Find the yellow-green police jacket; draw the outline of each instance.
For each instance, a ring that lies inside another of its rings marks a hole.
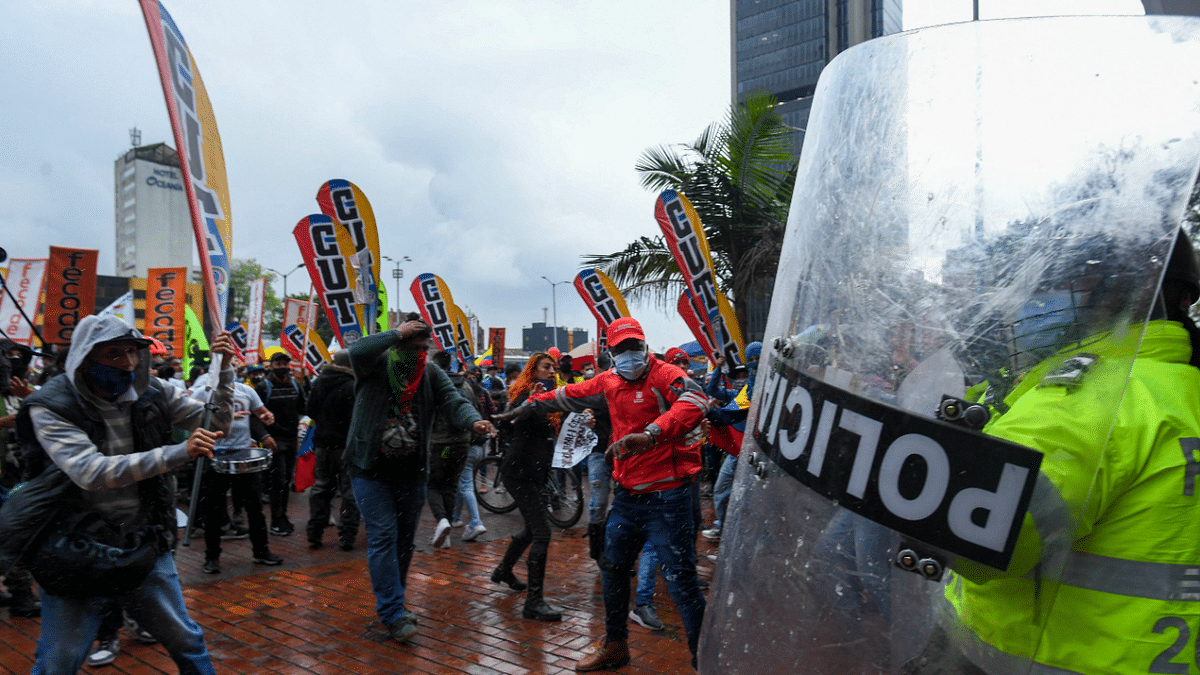
[[[967,564],[949,577],[946,593],[950,611],[970,631],[955,631],[965,655],[991,675],[1024,671],[1033,660],[1033,673],[1199,673],[1197,636],[1200,629],[1200,465],[1200,371],[1188,364],[1192,352],[1188,334],[1178,322],[1149,322],[1144,341],[1138,350],[1139,325],[1124,339],[1104,339],[1079,350],[1098,357],[1085,372],[1048,366],[1030,376],[1007,400],[1012,408],[984,431],[1043,452],[1042,472],[1009,570],[1005,573]],[[1129,359],[1138,354],[1130,373]]]

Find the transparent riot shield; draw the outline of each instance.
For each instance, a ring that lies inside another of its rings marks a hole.
[[[1091,17],[980,22],[931,28],[873,40],[838,56],[824,71],[815,95],[774,292],[762,360],[698,654],[701,673],[1030,673],[1038,626],[1003,626],[1026,642],[994,655],[963,622],[948,585],[959,577],[992,582],[991,589],[1036,576],[1037,604],[1027,615],[1047,617],[1095,475],[1139,344],[1152,322],[1155,298],[1200,165],[1200,20],[1171,17]],[[1064,387],[1093,401],[1080,420],[1045,416],[1040,423],[1075,429],[1068,460],[1039,447],[1038,434],[1009,434],[1004,425],[1021,426],[1014,403],[1038,387]],[[1084,488],[1063,498],[1045,475],[1049,463]]]

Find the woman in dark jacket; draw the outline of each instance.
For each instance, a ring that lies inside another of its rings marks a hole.
[[[492,581],[505,584],[515,590],[522,590],[527,588],[513,573],[513,567],[527,547],[530,551],[527,560],[528,578],[526,603],[523,612],[523,617],[546,621],[561,621],[561,612],[546,603],[543,597],[543,585],[551,533],[543,489],[548,479],[559,421],[557,415],[530,415],[513,423],[512,440],[500,470],[503,484],[513,497],[524,520],[524,528],[513,536],[504,558],[491,577]],[[521,373],[508,389],[510,408],[519,405],[532,395],[555,387],[555,361],[545,353],[537,353],[529,360]]]

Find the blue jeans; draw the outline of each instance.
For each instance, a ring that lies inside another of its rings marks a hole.
[[[365,526],[368,542],[368,568],[376,601],[377,613],[382,623],[389,625],[403,617],[407,574],[414,550],[414,536],[425,499],[425,484],[423,480],[391,483],[353,476],[352,482],[355,498]]]
[[[601,524],[605,522],[611,490],[611,477],[612,469],[605,460],[603,450],[590,453],[586,460],[589,480],[591,487],[591,498],[589,508],[589,524]]]
[[[479,461],[483,459],[485,452],[484,447],[480,445],[472,445],[469,450],[466,462],[458,483],[458,495],[452,519],[458,520],[465,504],[470,520],[467,524],[468,528],[483,525],[479,512],[477,500],[475,496],[473,478],[476,467]]]
[[[605,555],[613,565],[602,573],[605,610],[606,638],[610,641],[627,641],[630,588],[630,572],[641,549],[648,540],[657,553],[661,570],[680,615],[687,636],[690,652],[695,656],[706,603],[699,589],[696,572],[695,529],[693,514],[694,499],[691,485],[636,496],[618,488],[609,511],[606,530]]]
[[[738,459],[731,455],[726,455],[714,485],[713,493],[715,518],[713,524],[713,528],[722,528],[732,490],[733,481]]]
[[[637,606],[643,606],[652,604],[654,597],[658,567],[658,556],[651,542],[648,539],[640,554],[637,578],[636,601]]]
[[[136,589],[121,597],[121,603],[132,617],[162,643],[183,674],[213,674],[214,670],[205,644],[202,630],[187,614],[172,551],[161,555],[149,576]],[[87,656],[100,626],[108,597],[96,597],[81,599],[60,597],[41,591],[42,609],[41,632],[36,650],[36,661],[31,675],[73,675],[79,670]]]
[[[828,588],[846,588],[833,605],[848,616],[859,617],[865,609],[861,606],[865,592],[885,619],[890,618],[890,579],[893,559],[891,551],[892,541],[891,531],[885,527],[847,510],[841,510],[834,516],[817,541],[816,549],[822,574],[828,575]]]

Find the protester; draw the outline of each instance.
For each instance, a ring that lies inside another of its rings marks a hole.
[[[200,627],[188,617],[174,563],[175,509],[167,474],[198,456],[211,457],[213,446],[223,433],[195,428],[205,419],[205,404],[149,375],[148,341],[117,317],[89,316],[78,322],[65,372],[28,397],[18,416],[17,429],[28,456],[38,462],[29,468],[33,478],[7,502],[6,509],[27,509],[20,523],[30,523],[44,509],[66,516],[60,524],[95,515],[116,533],[155,533],[147,538],[157,552],[145,577],[121,597],[134,619],[162,642],[182,673],[214,673]],[[57,595],[42,587],[42,629],[36,653],[35,673],[74,674],[84,661],[103,615],[104,598],[76,596],[80,588],[97,588],[91,576],[60,579],[68,588],[77,589],[70,595]],[[40,523],[33,528],[0,530],[0,544],[6,552],[22,549]],[[232,369],[222,370],[215,423],[229,424],[228,383],[232,381]],[[165,444],[171,425],[195,429],[185,444]],[[227,333],[212,340],[212,351],[227,357],[236,352]],[[36,503],[53,495],[58,496],[47,508]],[[50,570],[30,565],[35,576]]]
[[[278,536],[288,536],[294,532],[294,527],[288,516],[288,502],[294,479],[298,442],[299,421],[306,404],[305,392],[293,377],[290,366],[291,358],[286,352],[281,351],[272,355],[270,361],[270,374],[254,388],[276,421],[267,427],[278,448],[273,454],[268,476],[268,490],[271,512],[271,533]]]
[[[681,616],[694,662],[706,603],[698,586],[696,568],[693,482],[700,468],[699,451],[691,435],[708,406],[703,394],[680,369],[651,357],[642,328],[634,318],[621,318],[609,325],[608,336],[615,367],[591,380],[531,396],[527,403],[509,414],[515,417],[559,411],[579,411],[607,404],[616,441],[609,447],[614,459],[614,479],[618,485],[608,517],[604,556],[609,563],[602,572],[606,620],[605,639],[597,644],[594,652],[576,663],[576,671],[592,671],[620,667],[630,661],[627,639],[631,572],[638,553],[648,539],[653,543],[671,594]]]
[[[315,482],[310,491],[309,500],[310,519],[305,527],[310,550],[323,547],[323,533],[329,522],[334,496],[341,498],[337,524],[339,545],[344,552],[353,549],[361,517],[354,499],[349,474],[343,469],[342,460],[355,399],[355,381],[348,350],[340,350],[333,355],[332,362],[323,365],[307,402],[307,414],[314,422]]]
[[[526,590],[526,600],[522,613],[524,617],[545,621],[561,621],[561,612],[544,601],[544,578],[551,534],[547,511],[548,507],[543,489],[547,482],[561,415],[526,415],[514,422],[511,446],[505,455],[500,471],[503,484],[512,496],[523,518],[524,528],[513,535],[502,561],[490,576],[493,582],[504,584],[515,590]],[[555,388],[555,362],[548,354],[534,353],[521,373],[508,387],[510,404],[519,406],[532,395]],[[527,582],[522,582],[513,574],[513,567],[528,547],[529,553],[527,560]]]
[[[427,500],[435,523],[435,527],[431,542],[434,548],[448,548],[450,544],[451,517],[457,497],[460,480],[470,447],[472,438],[472,430],[456,427],[447,413],[439,410],[435,414],[432,433],[432,453],[429,460],[429,473],[427,489]],[[455,389],[479,411],[477,398],[462,372],[451,372],[451,353],[439,350],[431,356],[431,361],[447,375]]]
[[[34,355],[34,350],[4,338],[0,338],[0,490],[7,491],[21,481],[24,466],[15,433],[16,415],[22,401],[34,392],[27,380],[29,365]],[[41,612],[41,605],[33,591],[32,577],[23,565],[15,565],[4,578],[8,591],[0,591],[0,607],[7,607],[11,616],[25,618],[38,618]]]
[[[202,570],[210,575],[220,573],[219,557],[221,552],[222,528],[226,515],[226,494],[231,491],[234,502],[242,505],[245,513],[252,550],[252,563],[277,567],[284,559],[270,551],[266,521],[255,488],[256,473],[226,474],[215,470],[212,461],[207,461],[201,485],[204,495],[202,512],[205,538],[205,561]],[[266,408],[254,389],[241,382],[234,382],[233,401],[234,417],[228,433],[215,443],[214,456],[219,457],[252,447],[252,441],[261,442],[264,447],[272,451],[276,449],[275,439],[267,432],[267,425],[274,421],[272,413]],[[202,401],[210,400],[212,389],[206,384],[211,375],[204,375],[193,387],[192,397]]]
[[[414,548],[413,541],[425,494],[425,481],[428,471],[434,410],[443,406],[455,427],[472,429],[477,433],[495,433],[492,424],[483,420],[470,402],[462,397],[439,367],[426,367],[426,355],[431,339],[430,328],[410,313],[408,320],[396,329],[362,338],[349,349],[357,384],[354,412],[343,458],[368,535],[368,566],[378,614],[392,639],[404,643],[417,632],[416,616],[404,606],[407,575]]]

